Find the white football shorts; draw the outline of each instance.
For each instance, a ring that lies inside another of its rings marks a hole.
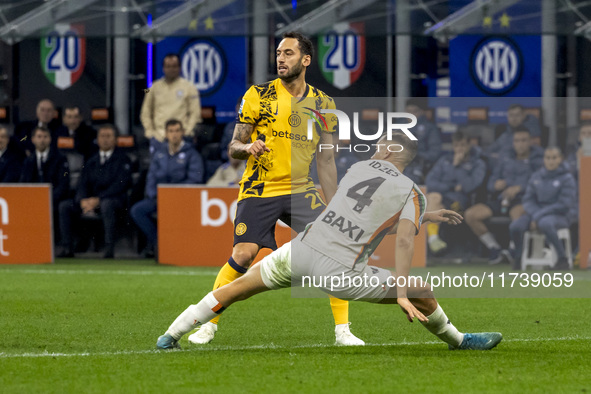
[[[355,271],[301,242],[299,235],[297,238],[279,248],[261,261],[261,272],[262,280],[268,288],[273,290],[282,288],[299,286],[316,288],[337,298],[370,302],[378,302],[385,298],[389,290],[387,283],[392,274],[389,270],[372,266],[365,266],[360,271]]]

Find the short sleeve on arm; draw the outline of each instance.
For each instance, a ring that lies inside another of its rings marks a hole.
[[[412,221],[415,225],[417,234],[420,229],[424,214],[426,210],[426,199],[424,195],[415,185],[411,191],[403,208],[401,213],[400,220],[405,219]]]
[[[260,103],[260,97],[254,85],[250,87],[244,95],[239,108],[237,120],[240,123],[255,124],[259,121]]]
[[[324,115],[327,125],[327,130],[322,130],[330,133],[335,133],[337,130],[338,120],[336,114],[327,114]],[[329,109],[337,109],[334,100],[330,97],[326,96],[322,98],[322,108]]]

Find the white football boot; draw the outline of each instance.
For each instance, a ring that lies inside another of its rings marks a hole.
[[[212,323],[208,322],[202,325],[201,325],[198,331],[188,337],[188,342],[195,344],[206,344],[210,342],[214,339],[215,334],[217,331],[217,324]]]
[[[354,335],[350,331],[349,327],[351,323],[343,324],[335,326],[335,334],[336,338],[335,345],[342,346],[364,346],[365,342]]]

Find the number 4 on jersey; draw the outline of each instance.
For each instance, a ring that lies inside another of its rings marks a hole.
[[[365,207],[370,205],[373,201],[371,198],[378,188],[386,179],[382,177],[376,177],[361,182],[350,188],[347,192],[347,197],[348,197],[358,202],[353,209],[356,212],[361,213]]]

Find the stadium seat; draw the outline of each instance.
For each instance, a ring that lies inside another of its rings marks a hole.
[[[543,267],[546,266],[554,266],[558,259],[556,251],[552,245],[546,246],[545,235],[539,232],[525,231],[523,243],[523,251],[521,261],[521,269],[525,270],[527,266]],[[567,227],[562,229],[558,230],[558,238],[564,243],[566,255],[568,260],[569,266],[572,270],[573,262],[570,231]]]
[[[65,155],[67,159],[69,167],[70,173],[70,189],[74,195],[78,183],[84,163],[84,157],[79,153],[72,151],[62,151]]]

